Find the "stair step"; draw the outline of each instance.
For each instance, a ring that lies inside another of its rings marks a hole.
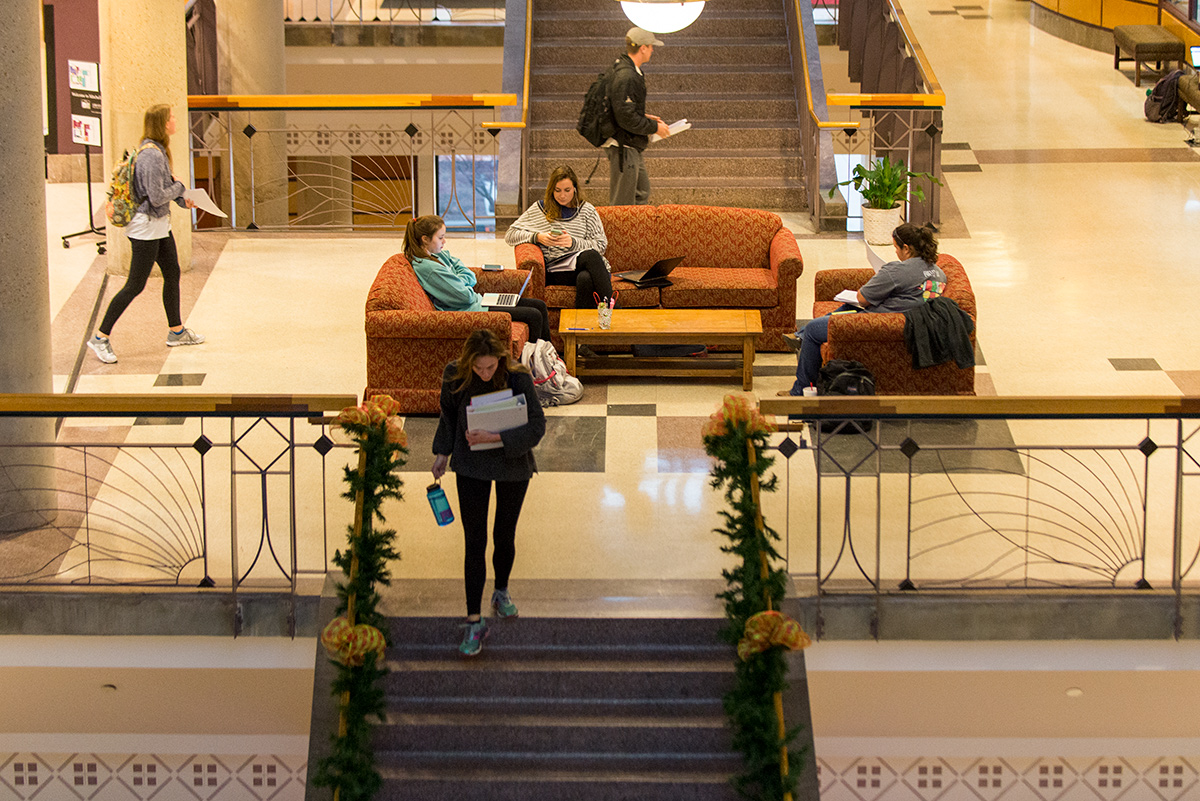
[[[781,0],[721,0],[721,3],[709,3],[702,15],[709,13],[709,9],[719,8],[723,14],[734,14],[745,11],[781,11],[782,7]],[[597,0],[556,0],[545,5],[553,8],[554,13],[590,15],[600,8],[605,8],[611,0],[606,0],[602,3]],[[616,13],[621,13],[619,3],[612,2],[611,4]],[[542,12],[540,6],[535,13],[540,16]],[[633,23],[626,22],[626,30]]]
[[[778,39],[785,35],[785,24],[782,9],[778,8],[771,11],[764,10],[732,14],[709,13],[708,9],[691,25],[681,31],[659,35],[666,48],[697,39]],[[631,24],[615,1],[610,9],[607,4],[584,16],[564,13],[557,10],[544,13],[539,11],[533,25],[534,41],[575,40],[581,37],[603,40],[619,54],[622,47],[624,36]],[[660,51],[656,49],[655,58]]]
[[[491,666],[487,669],[465,670],[441,670],[437,669],[397,672],[389,674],[384,683],[387,694],[394,696],[436,697],[449,695],[483,697],[494,693],[511,698],[537,699],[562,697],[647,698],[679,699],[713,697],[721,697],[733,684],[732,662],[727,670],[673,671],[631,669],[626,671],[556,670],[509,670]]]
[[[497,772],[518,769],[524,771],[533,769],[570,771],[592,769],[661,771],[665,773],[680,771],[723,771],[729,776],[742,766],[742,755],[729,751],[684,753],[671,752],[616,753],[596,751],[555,752],[533,751],[400,751],[380,750],[375,752],[378,765],[429,769],[452,768],[455,772],[462,763]]]
[[[737,801],[738,796],[729,783],[729,771],[704,771],[606,770],[590,769],[571,771],[507,771],[498,774],[492,771],[460,767],[451,776],[442,770],[388,767],[381,771],[385,779],[384,787],[376,797],[381,801]]]
[[[535,753],[590,752],[619,755],[651,753],[669,743],[672,751],[683,754],[730,753],[732,736],[726,727],[589,725],[566,719],[555,725],[518,725],[502,719],[491,721],[472,721],[470,725],[434,718],[432,722],[424,724],[405,722],[375,727],[372,740],[377,751],[438,752],[469,751],[502,752],[516,748]]]
[[[794,81],[790,66],[762,65],[757,70],[747,68],[743,65],[714,70],[691,67],[685,68],[663,68],[659,66],[648,79],[648,103],[653,105],[660,100],[671,100],[676,93],[723,95],[736,95],[751,87],[758,93],[771,93],[777,95],[794,96]],[[531,98],[535,101],[553,95],[575,98],[580,106],[587,90],[605,65],[589,65],[545,67],[531,71]]]
[[[705,177],[723,176],[729,180],[738,180],[742,177],[771,175],[783,180],[804,183],[803,160],[797,155],[789,155],[774,151],[761,151],[761,155],[742,155],[726,158],[713,158],[711,153],[703,151],[667,151],[647,156],[646,162],[652,181],[668,178]],[[564,164],[572,167],[581,178],[586,180],[596,162],[596,156],[584,157],[564,151],[543,151],[529,161],[529,173],[531,177],[547,175],[556,167]],[[600,181],[607,183],[609,167],[608,158],[602,158],[597,166],[590,184]],[[530,188],[539,188],[538,181],[531,180]]]
[[[720,126],[707,122],[694,124],[692,129],[683,134],[654,144],[645,151],[648,159],[667,149],[694,150],[710,149],[714,156],[733,154],[745,148],[787,150],[798,154],[801,143],[801,135],[798,125],[782,126],[779,121],[759,121],[745,120],[733,125]],[[531,157],[536,159],[541,152],[562,150],[576,152],[582,158],[590,157],[594,160],[599,153],[571,127],[532,126],[528,131]]]
[[[578,698],[474,697],[448,695],[444,696],[391,696],[387,698],[388,714],[472,714],[482,716],[502,715],[507,717],[547,715],[555,715],[562,719],[620,714],[632,717],[658,716],[679,719],[699,720],[723,713],[723,707],[719,695],[708,698]]]
[[[726,626],[724,618],[584,618],[574,619],[524,617],[493,623],[485,654],[495,645],[514,646],[579,646],[596,647],[609,645],[634,646],[669,644],[678,646],[695,645],[705,646],[723,645],[718,633]],[[390,619],[391,640],[398,645],[428,645],[441,646],[451,642],[456,646],[461,636],[461,619],[453,617],[413,617]],[[572,135],[581,142],[580,136],[572,130]]]
[[[797,106],[794,98],[713,98],[705,99],[664,95],[652,103],[647,102],[647,110],[669,122],[681,119],[715,121],[722,120],[737,121],[752,117],[785,121],[798,126]],[[573,126],[577,120],[582,102],[580,97],[568,96],[554,99],[540,97],[531,104],[530,118],[540,124],[558,121],[568,122]]]
[[[748,65],[790,65],[790,50],[785,40],[735,43],[715,39],[711,43],[692,43],[656,49],[653,59],[644,69],[648,81],[652,81],[655,69],[661,65],[701,68],[719,66],[742,67]],[[596,65],[595,72],[601,72],[618,54],[610,44],[571,41],[560,44],[541,43],[532,50],[531,67],[541,67],[559,64],[579,64]]]

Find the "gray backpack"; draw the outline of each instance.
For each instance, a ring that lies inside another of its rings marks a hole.
[[[579,379],[568,374],[565,364],[551,343],[545,339],[534,342],[526,342],[520,360],[532,373],[536,391],[539,401],[543,407],[573,404],[583,396],[583,386]]]

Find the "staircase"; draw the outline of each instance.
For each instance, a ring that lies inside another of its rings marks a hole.
[[[481,656],[462,659],[455,650],[461,634],[455,618],[393,618],[390,629],[397,646],[389,649],[388,720],[375,733],[376,757],[385,782],[380,801],[602,801],[732,801],[737,797],[727,781],[740,768],[741,756],[732,750],[720,699],[732,684],[734,652],[716,639],[722,619],[574,619],[524,618],[495,622]]]
[[[645,159],[652,183],[651,202],[738,206],[778,210],[803,210],[806,205],[795,92],[782,0],[726,0],[709,4],[698,20],[683,31],[658,36],[664,42],[644,68],[648,89],[647,110],[669,123],[686,116],[693,129],[649,146]],[[533,28],[527,202],[543,197],[547,176],[556,165],[569,164],[584,181],[599,155],[575,130],[579,109],[591,81],[624,51],[624,33],[632,26],[615,0],[558,0],[536,4]],[[597,206],[608,204],[608,158],[603,158],[584,195]]]

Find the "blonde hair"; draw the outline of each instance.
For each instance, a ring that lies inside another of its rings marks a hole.
[[[494,332],[488,329],[479,329],[470,334],[464,344],[456,365],[456,372],[450,380],[460,382],[454,391],[461,392],[469,385],[475,362],[480,357],[495,357],[498,361],[497,369],[490,382],[495,389],[505,389],[508,384],[507,377],[509,373],[529,373],[528,369],[518,361],[512,360],[510,348],[504,344]]]
[[[410,263],[417,258],[431,258],[423,242],[423,238],[432,238],[445,224],[444,219],[436,215],[426,215],[410,220],[405,229],[404,252]]]
[[[555,168],[552,172],[548,181],[543,202],[543,207],[547,221],[553,221],[561,218],[561,207],[554,196],[555,187],[564,179],[569,179],[574,187],[574,196],[569,208],[578,208],[582,205],[583,201],[578,179],[572,168],[566,165]]]
[[[167,124],[171,116],[171,106],[167,104],[157,104],[147,108],[144,115],[143,140],[148,139],[154,141],[164,149],[169,167],[172,161]]]

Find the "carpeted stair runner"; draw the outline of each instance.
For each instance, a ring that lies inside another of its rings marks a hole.
[[[686,116],[694,128],[648,147],[646,154],[652,187],[651,202],[739,206],[781,210],[803,210],[806,206],[794,83],[781,0],[725,0],[709,5],[698,20],[683,31],[659,36],[667,44],[657,49],[645,69],[648,87],[647,111],[671,122]],[[528,201],[542,197],[549,172],[558,164],[570,164],[583,181],[589,175],[600,153],[574,131],[582,100],[593,79],[623,51],[623,35],[631,24],[613,0],[559,0],[535,5],[532,53],[528,180]],[[584,193],[596,205],[608,204],[608,163],[604,157]]]
[[[733,801],[736,797],[727,780],[740,768],[741,756],[733,751],[720,699],[732,684],[734,652],[716,639],[723,619],[575,619],[521,618],[495,622],[481,655],[467,660],[456,649],[461,633],[456,618],[393,618],[390,629],[397,645],[389,650],[388,719],[375,733],[376,758],[386,781],[379,801],[549,801]]]

